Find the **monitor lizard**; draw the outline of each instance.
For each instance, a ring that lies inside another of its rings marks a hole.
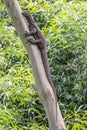
[[[22,15],[25,16],[26,20],[27,19],[29,26],[28,24],[29,28],[30,31],[25,33],[25,34],[28,39],[29,36],[33,36],[34,39],[30,38],[27,40],[32,44],[37,45],[39,49],[41,54],[42,60],[44,67],[46,75],[47,78],[49,83],[51,86],[54,93],[56,105],[56,115],[57,113],[57,99],[56,88],[55,88],[51,78],[50,67],[47,54],[47,49],[46,40],[44,36],[39,28],[36,24],[34,19],[33,18],[30,14],[31,13],[23,12]],[[57,118],[57,115],[56,116]]]

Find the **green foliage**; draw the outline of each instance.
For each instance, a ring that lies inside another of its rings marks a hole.
[[[86,16],[87,8],[87,2],[83,2],[74,0],[70,1],[64,0],[65,1],[59,0],[60,1],[53,0],[47,1],[49,0],[40,0],[34,1],[22,0],[24,1],[19,0],[21,6],[24,11],[29,11],[33,16],[45,35],[48,43],[48,52],[49,60],[51,67],[51,69],[53,80],[57,89],[58,97],[59,102],[64,119],[68,130],[87,130],[87,14]],[[0,73],[0,129],[5,130],[43,130],[47,129],[48,124],[46,116],[42,106],[40,103],[38,98],[35,92],[31,87],[34,82],[29,59],[23,46],[10,19],[6,10],[3,4],[0,4],[1,11],[0,14]]]

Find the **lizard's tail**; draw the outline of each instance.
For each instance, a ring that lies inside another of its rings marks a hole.
[[[42,60],[44,65],[45,70],[48,81],[51,86],[54,93],[56,106],[56,121],[57,119],[57,96],[56,89],[52,81],[50,70],[50,67],[47,54],[46,55],[46,51],[45,53],[43,49],[42,51],[43,55],[44,53],[45,55]]]

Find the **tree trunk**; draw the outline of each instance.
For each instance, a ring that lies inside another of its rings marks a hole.
[[[65,130],[65,126],[59,107],[58,103],[57,106],[57,121],[56,118],[56,113],[55,109],[56,111],[55,99],[53,91],[51,88],[51,87],[46,77],[44,68],[41,57],[40,53],[37,47],[37,46],[30,45],[26,44],[26,38],[24,36],[25,31],[29,31],[27,24],[21,13],[22,13],[22,12],[18,3],[17,0],[4,0],[4,3],[13,22],[18,34],[19,34],[20,37],[28,53],[28,55],[30,59],[32,66],[32,70],[34,75],[35,81],[35,87],[39,96],[44,107],[48,118],[50,130]]]

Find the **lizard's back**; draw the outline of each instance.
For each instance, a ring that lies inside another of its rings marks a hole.
[[[42,43],[42,48],[40,44],[37,44],[38,47],[41,53],[41,55],[44,67],[47,78],[54,92],[56,91],[54,90],[55,88],[51,78],[50,68],[48,60],[47,51],[47,47],[45,38],[38,26],[36,24],[34,20],[30,14],[28,13],[23,13],[23,14],[26,18],[29,24],[29,28],[31,32],[33,29],[36,29],[36,32],[33,36],[35,40],[39,39],[43,40],[42,41],[41,45]]]

